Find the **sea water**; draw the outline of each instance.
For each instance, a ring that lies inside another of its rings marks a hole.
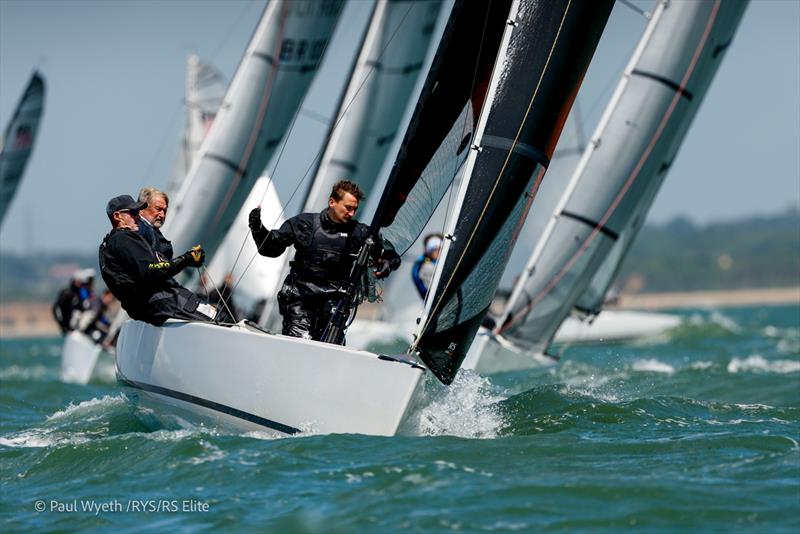
[[[731,309],[717,312],[682,310],[684,324],[668,336],[642,343],[560,347],[561,360],[553,366],[488,377],[462,372],[451,388],[432,387],[399,436],[311,435],[274,440],[259,434],[227,435],[194,428],[150,430],[132,416],[122,393],[113,382],[72,385],[58,382],[61,338],[0,341],[0,491],[2,532],[96,530],[139,532],[144,528],[251,530],[290,532],[487,531],[536,531],[559,530],[614,532],[629,528],[643,532],[799,532],[800,523],[800,306]]]

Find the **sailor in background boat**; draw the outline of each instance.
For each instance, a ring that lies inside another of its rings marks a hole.
[[[418,292],[424,301],[434,275],[435,270],[441,249],[443,236],[439,233],[433,233],[425,236],[423,241],[424,251],[415,261],[412,267],[412,279]]]
[[[102,276],[106,284],[131,318],[159,326],[170,318],[209,321],[210,317],[198,311],[199,297],[172,278],[187,267],[199,267],[204,263],[205,253],[199,246],[169,261],[162,261],[150,245],[138,232],[139,212],[147,205],[143,202],[137,202],[129,194],[112,198],[107,204],[106,211],[113,228],[105,237],[99,249],[99,260]]]
[[[145,238],[152,248],[162,261],[168,261],[172,259],[173,255],[173,250],[172,243],[159,231],[165,222],[169,203],[167,194],[155,188],[147,187],[141,190],[139,194],[139,201],[146,203],[146,207],[139,212],[139,233]]]
[[[282,334],[290,336],[321,340],[331,320],[333,308],[342,297],[341,289],[348,281],[355,261],[369,233],[369,227],[353,218],[364,195],[355,183],[343,180],[334,185],[330,195],[328,208],[319,213],[303,213],[286,220],[279,229],[268,230],[262,225],[260,207],[251,210],[249,224],[260,255],[277,258],[290,246],[294,246],[296,253],[289,272],[278,295],[279,310],[283,318]],[[384,278],[400,266],[400,257],[386,240],[380,239],[371,250],[375,277]]]
[[[60,291],[52,307],[52,311],[54,318],[58,324],[63,336],[69,332],[77,327],[77,316],[82,312],[89,307],[88,291],[84,286],[88,282],[87,275],[94,275],[94,269],[79,269],[73,274],[69,285]]]
[[[110,291],[106,288],[101,296],[93,299],[91,311],[85,312],[87,318],[86,325],[80,329],[91,338],[96,343],[102,343],[108,334],[114,313],[115,305],[117,301]]]

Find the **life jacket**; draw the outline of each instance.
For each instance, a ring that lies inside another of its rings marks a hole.
[[[291,264],[293,273],[300,279],[323,280],[340,282],[345,280],[349,277],[353,263],[357,257],[360,243],[356,236],[358,225],[355,221],[345,224],[322,224],[321,217],[328,215],[315,215],[313,219],[313,226],[308,246],[303,250],[298,250],[294,260]]]

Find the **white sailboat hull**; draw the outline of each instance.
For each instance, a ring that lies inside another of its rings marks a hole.
[[[680,325],[682,319],[679,315],[626,310],[604,310],[590,323],[570,316],[563,322],[554,339],[554,343],[594,343],[626,341],[658,336]],[[539,352],[523,350],[482,327],[479,331],[461,368],[471,369],[485,375],[539,367],[555,363],[554,359]]]
[[[183,421],[238,432],[257,431],[278,436],[307,432],[314,433],[355,433],[375,435],[392,435],[396,433],[420,385],[424,369],[414,364],[334,345],[261,332],[241,324],[228,328],[206,324],[171,321],[160,328],[138,321],[128,321],[122,328],[117,348],[117,376],[144,423],[172,426]]]
[[[88,336],[80,332],[73,331],[66,335],[62,351],[62,357],[60,375],[60,380],[67,383],[86,384],[88,383],[93,373],[102,349]]]
[[[554,364],[556,360],[541,353],[518,350],[508,343],[497,337],[488,329],[481,326],[461,366],[462,369],[469,369],[483,375],[487,375],[518,370],[541,367]]]
[[[590,343],[623,341],[658,336],[673,328],[677,327],[683,321],[679,315],[627,310],[603,310],[591,323],[569,316],[561,325],[554,338],[553,343]]]
[[[681,324],[682,320],[680,316],[672,314],[627,310],[604,310],[591,322],[572,317],[566,318],[555,335],[553,342],[557,344],[585,344],[628,341],[652,338],[663,334]],[[462,366],[482,374],[488,374],[539,367],[552,364],[554,360],[540,353],[531,353],[518,350],[510,344],[498,342],[485,328],[481,328],[478,333]],[[410,343],[409,329],[400,323],[394,322],[356,320],[347,332],[347,341],[350,346],[362,349],[374,344],[397,342],[402,340]],[[506,357],[509,361],[495,361]]]

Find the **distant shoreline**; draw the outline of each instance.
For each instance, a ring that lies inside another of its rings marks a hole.
[[[674,308],[718,308],[757,305],[767,305],[800,304],[800,286],[793,287],[736,289],[686,292],[623,294],[618,297],[618,301],[611,307],[622,309],[659,310]]]
[[[608,309],[620,309],[657,310],[688,308],[719,308],[745,306],[800,304],[800,286],[777,288],[761,288],[684,292],[625,294],[620,295],[615,303]],[[32,301],[0,302],[0,339],[55,336],[59,335],[59,330],[52,316],[51,304]]]

